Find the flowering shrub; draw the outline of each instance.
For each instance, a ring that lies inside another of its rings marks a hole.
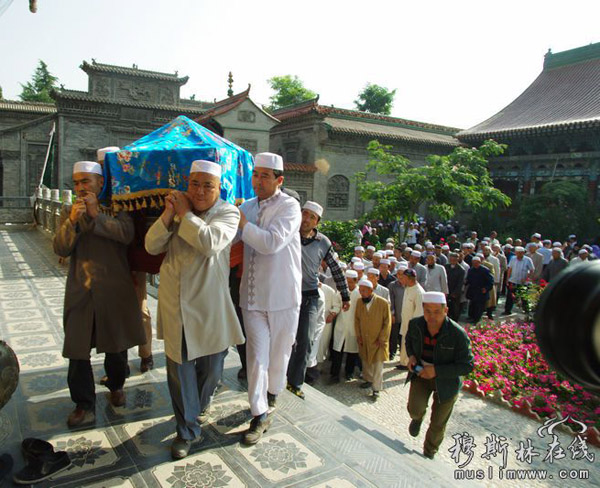
[[[475,379],[481,390],[488,395],[497,390],[501,391],[502,397],[515,407],[521,407],[526,400],[530,403],[533,411],[542,417],[555,416],[555,410],[564,417],[568,415],[593,427],[600,428],[600,397],[587,391],[581,386],[562,378],[559,373],[553,371],[543,357],[536,342],[533,323],[504,323],[498,326],[492,322],[483,322],[468,331],[474,355],[475,368],[465,379],[465,385],[470,387]]]
[[[542,294],[548,283],[544,280],[540,279],[538,283],[528,280],[525,287],[521,288],[516,294],[517,298],[523,299],[527,306],[525,311],[527,316],[531,316],[535,312],[538,303]]]

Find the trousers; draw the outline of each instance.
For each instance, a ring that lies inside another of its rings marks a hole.
[[[134,276],[135,290],[141,310],[142,320],[147,342],[144,344],[138,346],[138,356],[141,358],[146,358],[152,355],[152,325],[151,316],[147,305],[146,274],[145,272],[139,272],[133,272]]]
[[[247,341],[246,345],[247,361],[248,394],[251,412],[253,416],[259,416],[268,411],[267,392],[277,395],[285,388],[286,374],[290,357],[298,328],[299,307],[295,307],[278,311],[264,311],[242,310],[246,331]]]
[[[303,297],[299,313],[298,326],[296,334],[296,338],[289,361],[287,373],[287,377],[288,383],[298,388],[303,384],[306,371],[313,348],[318,316],[318,295]]]
[[[368,382],[372,383],[372,387],[373,391],[381,391],[383,388],[383,361],[378,361],[370,364],[363,360],[362,365],[363,378]]]

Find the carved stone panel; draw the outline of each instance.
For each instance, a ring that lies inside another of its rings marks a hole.
[[[349,194],[349,179],[342,175],[335,175],[329,179],[327,188],[328,192],[327,195],[327,207],[333,209],[344,209],[348,208]]]
[[[240,110],[238,113],[238,121],[250,123],[254,123],[256,119],[256,115],[255,112],[247,110]]]

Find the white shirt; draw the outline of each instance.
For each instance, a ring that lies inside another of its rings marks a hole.
[[[429,266],[426,266],[427,272],[427,276],[424,288],[427,291],[431,291],[442,292],[445,294],[449,293],[447,281],[447,274],[445,269],[442,265],[434,264],[434,268],[429,268]]]
[[[508,281],[515,284],[524,284],[526,279],[528,275],[528,271],[534,271],[535,267],[532,261],[529,257],[525,256],[520,260],[515,256],[510,262],[508,266],[512,270],[510,277]]]
[[[361,297],[357,286],[354,290],[350,292],[350,308],[346,311],[341,311],[337,317],[334,329],[333,348],[334,350],[339,352],[358,353],[358,346],[355,329],[355,315],[356,303]]]
[[[243,273],[240,288],[240,307],[246,310],[277,311],[298,307],[301,302],[301,258],[300,235],[301,211],[300,206],[295,199],[277,190],[273,196],[260,202],[256,197],[244,202],[240,208],[245,215],[248,221],[241,233],[241,239],[244,243],[244,252]]]
[[[407,286],[405,289],[402,308],[402,325],[401,323],[402,330],[407,331],[409,321],[417,317],[423,316],[422,297],[425,290],[418,283],[413,286]]]

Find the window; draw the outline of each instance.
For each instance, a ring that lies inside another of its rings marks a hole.
[[[254,123],[256,119],[256,115],[255,112],[246,110],[240,110],[238,113],[238,121],[252,123]]]
[[[334,209],[343,209],[348,208],[349,194],[349,179],[342,175],[335,175],[329,179],[328,184],[327,207]]]

